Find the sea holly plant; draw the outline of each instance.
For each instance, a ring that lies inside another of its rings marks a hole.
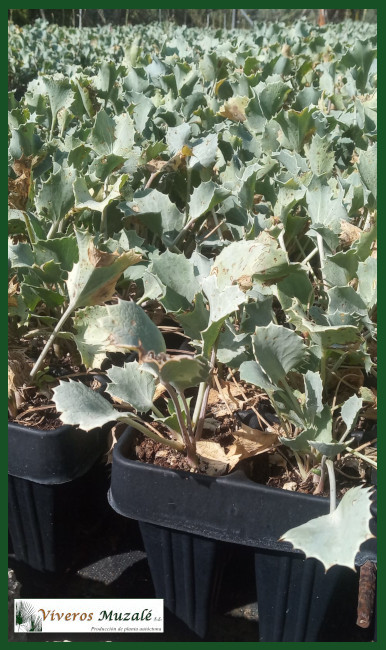
[[[229,264],[240,251],[234,242],[211,263],[198,254],[189,260],[184,257],[167,251],[155,259],[151,266],[151,271],[159,286],[159,300],[169,313],[174,313],[192,337],[199,354],[169,357],[165,353],[165,343],[158,330],[141,307],[132,301],[119,300],[117,304],[91,307],[79,311],[75,321],[76,333],[74,337],[84,362],[89,368],[101,364],[108,351],[137,350],[140,360],[126,363],[123,368],[114,367],[106,373],[110,381],[107,391],[112,397],[134,409],[135,413],[116,413],[109,403],[104,406],[103,398],[85,387],[64,383],[54,390],[54,400],[64,422],[78,425],[88,430],[112,419],[129,423],[152,438],[179,449],[185,449],[188,462],[194,467],[198,466],[197,446],[203,431],[211,382],[210,377],[217,363],[216,352],[223,326],[236,313],[241,321],[240,309],[250,298],[240,287],[252,283],[252,279],[266,273],[271,278],[288,273],[290,267],[278,253],[275,239],[263,237],[255,243],[246,242],[250,256],[248,263]],[[159,384],[169,394],[168,415],[163,415],[153,402]],[[191,414],[185,390],[197,387],[195,406]],[[154,431],[154,423],[165,426],[171,435],[170,440]],[[69,408],[79,390],[78,411]],[[140,417],[142,413],[151,414],[152,424]],[[93,417],[95,401],[95,412],[103,413],[97,424]]]
[[[165,344],[161,335],[154,337],[154,333],[159,331],[142,309],[134,303],[129,303],[125,308],[125,304],[118,305],[122,316],[127,309],[130,313],[130,322],[124,318],[120,320],[121,332],[117,329],[113,332],[107,333],[107,338],[120,350],[134,349],[139,352],[140,363],[133,361],[125,363],[123,367],[114,366],[106,373],[110,382],[106,391],[119,405],[131,407],[131,411],[119,412],[103,397],[82,384],[73,381],[61,383],[54,391],[54,401],[63,422],[79,426],[84,430],[89,430],[111,421],[126,422],[154,440],[178,450],[186,450],[188,462],[195,468],[198,464],[196,445],[202,431],[203,423],[203,415],[194,423],[192,419],[185,391],[208,379],[211,369],[207,360],[201,356],[179,355],[171,358],[165,351]],[[169,394],[168,412],[165,416],[155,404],[159,386]],[[169,432],[170,436],[166,437],[155,429],[157,422]],[[143,343],[147,344],[152,339],[154,349],[148,351],[143,347]]]
[[[142,257],[132,250],[122,254],[113,254],[104,252],[96,247],[94,243],[94,237],[86,231],[76,230],[76,236],[78,247],[79,259],[73,266],[66,281],[68,296],[68,303],[62,315],[56,324],[31,372],[31,378],[35,377],[57,335],[69,317],[76,309],[90,305],[102,304],[111,298],[115,290],[115,285],[122,272],[129,266],[138,262]]]
[[[303,339],[293,331],[271,323],[265,327],[257,327],[252,338],[254,360],[243,362],[240,368],[240,378],[266,391],[287,435],[280,437],[280,442],[291,450],[297,462],[300,474],[304,480],[319,467],[320,477],[317,492],[322,492],[324,485],[326,467],[328,472],[330,495],[330,514],[310,521],[285,533],[281,539],[292,543],[309,557],[317,557],[327,569],[337,563],[355,569],[355,556],[361,544],[373,536],[370,531],[371,488],[351,488],[344,496],[341,502],[336,507],[336,483],[334,469],[334,461],[338,455],[347,451],[357,454],[350,446],[350,433],[355,426],[363,401],[354,394],[341,405],[341,417],[346,430],[340,435],[333,431],[333,409],[323,398],[323,383],[319,372],[309,370],[303,374],[304,393],[292,389],[289,384],[288,374],[302,366],[307,361],[308,351]],[[346,535],[349,530],[350,543],[341,545],[333,542]]]
[[[98,369],[113,352],[136,351],[139,359],[108,370],[110,400],[75,381],[60,384],[54,394],[64,419],[85,429],[122,419],[167,445],[183,450],[195,468],[214,441],[201,436],[212,380],[234,375],[267,395],[280,420],[281,432],[274,437],[296,461],[301,478],[320,472],[319,493],[329,477],[332,513],[309,527],[287,532],[285,538],[330,566],[336,562],[353,565],[352,554],[367,535],[369,494],[367,490],[349,491],[336,509],[334,503],[334,469],[342,456],[360,458],[362,450],[352,450],[350,436],[358,416],[366,411],[359,398],[375,371],[376,307],[376,135],[377,131],[375,26],[356,21],[317,27],[302,20],[290,26],[260,23],[250,30],[214,31],[174,26],[172,32],[157,24],[71,29],[40,22],[20,28],[9,23],[9,237],[9,309],[13,339],[36,351],[43,335],[47,342],[31,373],[37,387],[45,372],[44,359],[57,336],[74,341],[86,370]],[[161,333],[149,317],[155,309],[180,326],[196,352],[169,357]],[[339,542],[343,525],[350,531],[350,552]],[[232,466],[225,451],[223,467]]]

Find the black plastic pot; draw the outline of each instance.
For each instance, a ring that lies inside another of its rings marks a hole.
[[[79,534],[83,530],[94,525],[105,509],[108,480],[106,468],[100,461],[107,448],[109,427],[84,432],[67,425],[51,431],[44,431],[9,422],[8,431],[8,445],[9,531],[15,559],[41,571],[55,572],[67,569],[73,560]]]
[[[221,477],[211,477],[178,470],[166,469],[132,460],[136,432],[128,428],[114,448],[109,503],[119,514],[139,520],[157,595],[165,599],[165,604],[202,638],[207,632],[210,613],[209,605],[213,600],[219,569],[218,565],[222,542],[254,547],[260,636],[260,641],[316,641],[324,624],[325,616],[337,585],[351,570],[336,566],[325,574],[321,563],[311,559],[305,559],[303,553],[292,549],[292,545],[277,541],[287,530],[329,512],[329,499],[291,492],[254,483],[240,471]],[[376,561],[375,538],[364,543],[355,560],[359,566],[367,560]]]

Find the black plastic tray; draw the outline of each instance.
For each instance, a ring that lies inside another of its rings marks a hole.
[[[129,426],[114,448],[111,484],[108,497],[111,506],[119,513],[130,518],[222,541],[281,551],[302,552],[294,550],[291,544],[277,541],[288,530],[329,512],[329,502],[327,498],[291,492],[258,484],[247,478],[241,470],[226,476],[215,477],[168,469],[130,459],[137,433]],[[356,558],[357,564],[363,564],[367,559],[376,560],[376,539],[371,539],[364,543]]]
[[[66,569],[71,565],[82,530],[96,525],[107,508],[108,472],[101,459],[107,451],[109,426],[86,433],[68,425],[52,431],[43,431],[9,423],[8,524],[12,547],[16,560],[40,571],[58,572]]]
[[[328,640],[334,640],[334,622],[344,610],[349,619],[346,629],[355,627],[355,603],[345,610],[345,598],[338,598],[342,586],[349,585],[346,591],[357,592],[358,576],[348,568],[337,566],[325,573],[321,563],[312,558],[306,559],[303,553],[278,540],[287,530],[329,512],[329,499],[301,494],[256,484],[239,471],[223,477],[212,477],[150,465],[131,459],[137,433],[129,427],[121,437],[114,449],[109,503],[119,514],[139,521],[157,596],[165,599],[165,606],[183,621],[203,639],[207,634],[221,568],[222,548],[234,544],[255,548],[255,572],[259,617],[259,641],[318,641],[322,632]],[[356,558],[357,566],[368,560],[376,562],[376,539],[364,543]],[[375,517],[372,522],[372,532],[375,533]],[[376,516],[376,503],[372,512]]]
[[[105,427],[86,432],[69,425],[65,425],[53,430],[41,430],[10,422],[8,426],[8,473],[13,476],[44,484],[58,484],[68,482],[84,474],[106,450],[108,432],[110,427]]]

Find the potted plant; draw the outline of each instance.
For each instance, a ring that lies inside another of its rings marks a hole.
[[[81,48],[76,30],[38,25],[24,32],[34,47],[33,70],[56,71],[31,80],[20,103],[11,91],[9,98],[10,269],[10,308],[16,338],[35,344],[32,378],[42,391],[52,374],[40,367],[57,341],[76,344],[83,366],[98,373],[108,354],[135,351],[139,358],[109,369],[109,385],[104,397],[72,377],[54,389],[56,407],[69,427],[79,426],[93,440],[95,431],[116,420],[132,427],[115,448],[110,501],[119,511],[140,520],[158,593],[199,635],[205,635],[220,543],[230,541],[255,547],[261,640],[315,640],[338,575],[375,554],[358,548],[369,534],[370,496],[368,488],[345,493],[334,511],[335,472],[345,472],[345,458],[374,465],[365,448],[355,449],[355,422],[375,400],[368,383],[375,356],[376,122],[375,32],[366,24],[329,25],[319,29],[300,20],[288,29],[279,24],[259,24],[254,32],[235,32],[224,49],[223,33],[214,32],[203,48],[197,45],[197,31],[179,30],[179,38],[166,42],[161,28],[140,26],[98,31],[98,46]],[[332,513],[325,498],[259,485],[236,469],[237,460],[266,455],[270,448],[284,455],[293,477],[320,493],[329,480]],[[267,417],[257,409],[257,424],[233,425],[234,401],[230,397],[226,441],[216,442],[221,417],[213,413],[213,390],[222,400],[235,381],[245,393],[237,406],[257,408],[256,400],[268,400],[278,426],[266,433]],[[165,311],[192,342],[192,350],[170,358],[155,321]],[[131,457],[140,433],[157,445],[149,454],[161,458],[171,449],[179,452],[180,471],[147,466]],[[18,29],[12,31],[12,79],[30,80]],[[46,47],[36,55],[36,38],[48,43],[65,35],[77,56],[70,65],[60,43],[53,53]],[[325,533],[331,541],[340,516],[352,532],[347,548],[339,543],[319,548]],[[11,387],[10,406],[14,417],[22,379]],[[193,577],[194,591],[185,589],[185,576]],[[127,36],[131,44],[123,56],[121,44]],[[308,541],[315,526],[318,544]],[[357,512],[361,523],[353,525],[353,514]],[[289,543],[313,557],[307,559]]]
[[[201,274],[193,275],[195,261],[166,252],[151,269],[158,270],[165,297],[172,287],[176,317],[192,335],[198,354],[166,355],[163,337],[141,308],[133,302],[121,301],[117,304],[88,310],[88,328],[82,330],[82,346],[95,345],[89,333],[98,331],[100,345],[113,345],[115,349],[136,349],[140,359],[109,370],[107,392],[124,411],[119,413],[111,403],[85,386],[70,380],[54,389],[54,402],[63,422],[87,428],[113,420],[131,425],[114,450],[110,502],[118,512],[140,521],[158,594],[166,598],[166,603],[202,636],[206,632],[220,540],[255,546],[258,595],[264,584],[260,617],[261,638],[265,641],[282,634],[281,640],[315,640],[336,585],[346,569],[375,556],[372,547],[358,554],[361,544],[373,536],[369,527],[372,489],[351,488],[336,509],[333,459],[346,450],[363,401],[354,395],[341,405],[341,416],[346,428],[338,441],[332,434],[332,407],[323,399],[323,382],[319,372],[309,369],[300,373],[305,391],[294,393],[288,374],[306,363],[310,348],[296,331],[271,323],[254,327],[251,335],[251,322],[242,318],[242,309],[252,309],[259,277],[298,274],[300,269],[280,258],[277,241],[264,233],[253,242],[230,243]],[[228,350],[228,363],[239,369],[241,379],[264,390],[276,410],[286,436],[252,430],[233,432],[232,443],[225,451],[209,439],[202,440],[203,429],[212,423],[206,420],[208,397],[226,331],[238,321],[237,350]],[[319,491],[323,489],[325,466],[329,474],[331,513],[326,499],[258,485],[239,472],[221,476],[236,461],[284,443],[292,451],[303,479],[320,467]],[[188,471],[174,471],[141,463],[133,458],[139,432],[163,447],[185,452]],[[328,337],[339,335],[341,342],[355,333],[349,326],[327,326],[317,328],[321,349]],[[197,282],[191,311],[181,312],[178,302],[189,298],[182,295],[189,274]],[[308,584],[306,600],[317,598],[318,605],[307,613],[299,605],[299,584]],[[324,539],[340,538],[352,526],[351,544],[325,544]],[[176,598],[186,579],[184,566],[192,578],[190,596]],[[277,591],[288,578],[289,601],[278,601]],[[161,262],[174,256],[174,272],[168,279]],[[296,548],[321,561],[305,560],[282,541],[292,542]],[[203,582],[195,569],[205,557],[207,580]],[[166,413],[155,404],[163,390],[167,394]],[[267,589],[265,569],[270,565],[272,590]],[[186,393],[196,387],[194,410]],[[162,547],[164,564],[150,551]],[[329,569],[336,564],[343,567],[324,576],[322,566]],[[249,258],[239,255],[243,245],[248,246]],[[200,588],[200,598],[195,600],[191,594]],[[292,612],[302,612],[296,623]],[[277,632],[277,620],[282,620],[281,632]],[[184,267],[184,273],[175,273],[178,267]],[[231,276],[237,284],[228,283]]]
[[[123,255],[111,255],[98,249],[91,234],[77,229],[74,236],[11,245],[11,269],[13,286],[21,283],[21,291],[11,294],[11,332],[15,329],[18,315],[19,332],[26,342],[34,334],[27,308],[23,300],[29,286],[31,300],[37,305],[41,295],[45,301],[34,318],[41,323],[49,323],[52,329],[34,365],[19,342],[18,350],[11,344],[9,354],[9,405],[12,418],[8,427],[9,527],[15,557],[36,569],[50,571],[66,568],[73,559],[77,541],[76,537],[88,514],[90,526],[102,515],[107,487],[107,472],[102,459],[108,448],[109,426],[97,427],[91,432],[80,432],[69,426],[62,426],[52,417],[44,417],[42,426],[25,426],[19,406],[29,404],[25,396],[39,398],[39,393],[50,399],[50,386],[56,382],[50,367],[39,370],[58,334],[63,338],[72,334],[61,331],[66,321],[73,312],[83,306],[102,302],[109,299],[115,289],[115,284],[123,269],[141,258],[133,250]],[[44,259],[44,252],[51,254],[57,253],[54,273]],[[36,413],[36,403],[32,403],[24,410],[27,418]],[[54,315],[60,304],[63,310],[56,322]],[[58,360],[56,369],[66,372]],[[43,404],[37,410],[43,408],[43,416],[48,407]],[[88,379],[87,375],[78,372],[83,379]],[[69,372],[74,372],[70,361]],[[94,521],[89,517],[94,510]],[[30,287],[32,280],[36,286]]]

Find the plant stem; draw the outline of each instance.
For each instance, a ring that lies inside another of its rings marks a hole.
[[[376,469],[377,469],[377,463],[371,459],[357,451],[357,450],[350,448],[352,447],[347,446],[346,449],[348,451],[366,462],[372,466]]]
[[[201,410],[201,407],[205,392],[207,385],[207,383],[208,382],[204,381],[199,384],[198,394],[192,419],[192,424],[193,430],[194,430],[197,424]]]
[[[306,261],[304,262],[308,269],[308,270],[316,283],[317,281],[317,279],[313,269],[312,268],[310,264],[305,255],[305,253],[304,249],[299,240],[297,236],[295,239],[298,246]]]
[[[61,328],[71,314],[74,308],[72,304],[70,304],[62,315],[50,336],[40,355],[38,359],[34,365],[29,376],[33,379],[37,373],[41,366],[52,344]]]
[[[320,471],[321,469],[320,479],[318,484],[315,489],[313,493],[315,495],[319,494],[324,491],[325,473],[325,469],[326,457],[327,456],[323,455],[321,460]]]
[[[312,252],[308,254],[304,260],[303,258],[302,265],[307,265],[308,262],[313,258],[316,253],[318,253],[318,247],[316,247],[311,251]]]
[[[164,417],[161,411],[153,404],[152,406],[152,410],[155,415],[159,418],[163,418]]]
[[[281,231],[278,237],[278,242],[281,248],[285,254],[286,256],[287,262],[289,262],[289,258],[287,250],[285,245],[284,238],[284,230],[281,230]]]
[[[187,460],[193,467],[197,467],[198,463],[198,459],[196,453],[195,447],[195,443],[190,439],[183,417],[178,399],[178,396],[174,388],[167,382],[161,381],[167,390],[173,402],[175,408],[178,421],[185,445],[187,453]]]
[[[192,219],[186,223],[171,244],[171,247],[174,247],[178,245],[181,240],[182,240],[189,229],[191,224],[194,223],[195,219]]]
[[[198,425],[201,418],[202,404],[205,403],[205,411],[209,392],[209,389],[205,399],[206,390],[209,385],[210,387],[209,377],[208,380],[200,383],[196,402],[192,420],[192,427],[194,432]],[[210,361],[211,367],[211,374],[212,374],[214,366],[216,355],[216,342],[212,348]],[[195,435],[196,438],[196,432]]]
[[[49,140],[50,141],[52,140],[53,134],[54,129],[56,124],[56,115],[52,117],[52,122],[50,131]]]
[[[30,241],[31,244],[35,243],[35,236],[32,229],[29,217],[28,216],[27,212],[23,212],[23,215],[28,234]]]
[[[51,239],[57,232],[59,225],[60,221],[58,220],[57,220],[52,223],[52,224],[47,235],[47,239]]]
[[[303,481],[305,481],[307,479],[308,475],[305,469],[302,461],[299,455],[296,451],[293,451],[294,455]]]
[[[203,430],[205,418],[205,414],[209,395],[210,387],[209,383],[206,387],[202,402],[198,421],[195,433],[195,438],[196,442],[200,440]]]
[[[187,165],[186,169],[187,173],[187,178],[186,199],[186,204],[184,222],[183,226],[184,225],[189,221],[189,205],[191,186],[191,172],[192,170]]]
[[[183,403],[186,415],[187,421],[187,427],[190,438],[193,444],[194,437],[193,434],[192,421],[188,404],[186,400],[186,398],[182,390],[177,390],[178,394],[180,397]]]
[[[213,229],[212,229],[211,233],[216,229],[219,228],[219,236],[221,240],[224,240],[224,236],[223,236],[221,227],[224,222],[224,220],[223,220],[219,222],[218,218],[215,212],[214,208],[211,209],[213,220],[215,225],[215,229]]]
[[[170,440],[166,438],[159,436],[152,431],[146,427],[146,422],[139,423],[136,419],[126,416],[118,419],[120,421],[125,422],[130,425],[137,430],[141,432],[155,441],[166,445],[180,451],[183,451],[184,447],[183,443],[176,441]]]
[[[326,459],[326,464],[328,472],[329,477],[330,495],[330,515],[336,508],[336,481],[335,477],[333,461],[330,459]]]
[[[323,243],[323,239],[320,233],[317,233],[317,244],[319,252],[320,262],[320,268],[322,277],[323,287],[326,285],[325,277],[324,273],[325,259],[324,248]]]
[[[107,204],[103,209],[101,216],[100,230],[101,230],[107,239],[107,206],[108,208]],[[108,191],[108,178],[107,176],[104,182],[103,197],[105,199],[106,199]]]
[[[203,237],[199,240],[199,245],[200,245],[206,240],[218,229],[220,229],[219,237],[223,240],[224,238],[221,231],[221,226],[226,222],[226,218],[225,218],[218,222],[217,218],[216,216],[217,224],[217,225]]]
[[[321,366],[321,372],[320,372],[322,384],[322,390],[325,391],[326,379],[327,358],[325,348],[322,349]]]

